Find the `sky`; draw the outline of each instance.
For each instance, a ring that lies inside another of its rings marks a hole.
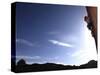
[[[20,61],[18,60],[23,59],[29,64],[36,63],[41,63],[39,64],[46,63],[54,63],[68,65],[78,65],[86,63],[91,60],[97,60],[97,56],[96,51],[94,39],[92,38],[91,33],[87,28],[86,24],[84,20],[84,16],[88,15],[87,14],[84,6],[61,5],[43,4],[33,3],[16,3],[16,57],[16,61]]]

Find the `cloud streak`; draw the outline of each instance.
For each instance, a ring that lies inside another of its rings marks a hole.
[[[26,40],[22,39],[16,39],[16,43],[18,43],[25,44],[25,45],[33,47],[34,45],[34,44]]]
[[[12,58],[16,58],[16,64],[20,59],[24,59],[27,63],[45,63],[50,62],[55,63],[60,61],[58,61],[59,57],[58,56],[54,57],[47,57],[35,56],[27,56],[21,55],[23,56],[12,56]],[[29,62],[30,61],[32,62]]]
[[[18,59],[41,59],[41,57],[39,56],[14,56]]]
[[[48,40],[49,42],[55,45],[57,45],[65,47],[71,47],[69,48],[74,47],[70,44],[66,43],[55,40]]]
[[[60,58],[58,56],[49,58],[45,57],[37,56],[27,56],[21,55],[23,56],[12,56],[12,58],[23,59],[29,59],[33,60],[36,59],[48,61],[48,60],[52,61],[50,60],[58,60]]]
[[[48,32],[48,34],[53,35],[60,34],[60,32],[56,31],[50,31],[52,32]]]

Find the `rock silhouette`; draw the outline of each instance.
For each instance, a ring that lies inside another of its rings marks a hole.
[[[23,59],[19,60],[20,61],[16,64],[19,66],[23,66],[27,64],[26,63],[24,59]]]
[[[77,66],[73,65],[74,66],[70,65],[65,65],[61,64],[49,63],[40,64],[36,63],[32,64],[29,65],[28,63],[27,65],[24,59],[23,59],[19,60],[19,61],[16,66],[15,71],[16,73],[23,72],[32,72],[43,71],[47,71],[60,70],[65,70],[78,69],[92,68],[97,68],[97,61],[93,60],[92,60],[85,64],[79,65],[81,66]]]

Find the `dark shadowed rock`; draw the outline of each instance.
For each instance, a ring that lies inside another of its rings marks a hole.
[[[24,59],[22,59],[18,61],[17,65],[25,65],[26,63]]]
[[[77,69],[91,68],[97,68],[97,61],[93,60],[92,60],[85,64],[83,64],[79,66],[72,65],[74,66],[70,65],[65,65],[61,64],[49,63],[40,64],[36,63],[29,65],[30,64],[26,64],[25,60],[21,59],[21,61],[20,59],[16,66],[16,72],[32,72],[43,71],[47,71],[60,70],[64,70]]]

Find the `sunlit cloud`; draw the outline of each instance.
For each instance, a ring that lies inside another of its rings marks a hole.
[[[31,42],[27,40],[23,39],[16,39],[16,43],[19,43],[24,44],[28,46],[34,47],[36,45]]]
[[[74,47],[70,44],[66,43],[55,40],[47,40],[50,42],[55,45],[57,45],[67,47]]]
[[[76,51],[69,56],[76,57],[83,57],[81,56],[86,55],[86,52],[83,50],[80,50]]]
[[[97,60],[97,58],[96,53],[92,51],[92,48],[90,52],[86,49],[82,49],[84,50],[78,50],[71,54],[69,55],[74,59],[75,59],[81,63],[82,64],[87,63],[89,61],[95,59],[93,60]]]
[[[82,40],[84,40],[83,44],[79,49],[74,52],[70,53],[69,55],[73,60],[74,58],[77,63],[77,61],[81,64],[82,64],[86,63],[91,60],[97,60],[97,55],[96,51],[95,42],[92,36],[91,37],[91,33],[85,26],[84,29],[84,35],[83,33],[84,39]]]

